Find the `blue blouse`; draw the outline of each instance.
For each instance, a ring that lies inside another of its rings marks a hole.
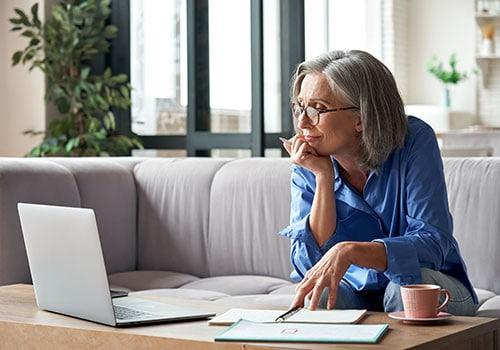
[[[279,233],[292,239],[291,259],[294,270],[291,274],[292,281],[299,282],[308,270],[314,266],[329,249],[337,243],[343,241],[380,242],[385,245],[387,256],[387,270],[382,272],[372,269],[351,265],[343,278],[356,290],[384,290],[389,281],[402,285],[422,282],[420,268],[425,267],[442,272],[456,278],[469,289],[476,303],[477,297],[467,275],[465,263],[461,257],[458,244],[453,235],[452,217],[449,211],[442,161],[434,132],[431,127],[418,118],[408,116],[408,132],[403,147],[393,152],[381,166],[378,172],[370,172],[362,194],[340,177],[336,160],[332,158],[335,175],[334,187],[336,202],[337,219],[335,232],[322,247],[318,245],[310,230],[309,220],[315,189],[315,177],[312,172],[300,166],[292,165],[291,188],[292,199],[290,225]]]

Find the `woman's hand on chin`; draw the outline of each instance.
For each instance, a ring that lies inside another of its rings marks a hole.
[[[330,156],[323,156],[318,154],[316,150],[305,141],[303,137],[299,135],[296,135],[288,140],[280,138],[293,163],[308,169],[314,173],[316,177],[321,176],[332,176],[333,172],[333,168]]]
[[[349,257],[349,253],[351,245],[350,242],[343,242],[335,245],[325,254],[319,262],[308,271],[303,279],[296,288],[296,294],[291,306],[291,308],[296,307],[304,307],[305,298],[310,299],[310,304],[309,309],[314,310],[317,308],[320,298],[324,288],[328,288],[329,292],[327,305],[327,309],[333,309],[336,301],[338,287],[342,278],[351,264]]]

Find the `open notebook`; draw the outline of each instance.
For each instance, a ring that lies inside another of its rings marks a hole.
[[[301,308],[281,322],[304,323],[324,323],[328,324],[333,323],[356,323],[365,315],[367,310],[319,310],[313,311],[303,308]],[[241,319],[259,323],[275,323],[277,318],[287,311],[285,310],[268,310],[246,309],[242,309],[234,308],[208,321],[208,325],[231,325]]]
[[[214,338],[215,341],[249,341],[288,342],[308,342],[331,343],[377,343],[383,335],[388,330],[388,324],[376,324],[362,325],[340,324],[335,325],[319,324],[289,323],[256,323],[244,320],[239,321],[219,335]]]

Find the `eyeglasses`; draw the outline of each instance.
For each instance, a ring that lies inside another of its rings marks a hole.
[[[330,109],[317,109],[311,106],[303,107],[298,104],[294,103],[292,106],[292,111],[294,118],[298,120],[298,119],[305,111],[305,114],[309,119],[310,124],[314,126],[318,124],[320,119],[320,114],[331,112],[341,111],[346,110],[359,109],[356,107],[345,107]]]

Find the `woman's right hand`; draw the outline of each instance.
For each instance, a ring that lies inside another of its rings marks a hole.
[[[316,150],[305,141],[303,137],[299,135],[296,135],[288,140],[280,137],[284,147],[289,154],[293,163],[308,169],[314,173],[316,177],[325,175],[328,176],[332,176],[333,172],[333,168],[331,160],[329,156],[323,156],[318,154]]]

